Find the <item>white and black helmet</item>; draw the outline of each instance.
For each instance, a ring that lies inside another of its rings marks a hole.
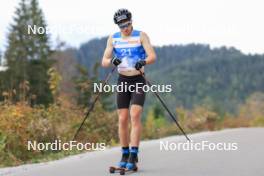
[[[114,17],[114,23],[117,24],[123,21],[124,20],[130,20],[132,19],[132,15],[130,11],[126,9],[122,8],[124,9],[119,9],[115,12]]]

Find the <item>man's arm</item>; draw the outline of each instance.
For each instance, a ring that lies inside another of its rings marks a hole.
[[[107,41],[107,45],[105,50],[104,53],[102,60],[101,66],[102,65],[104,67],[108,67],[111,63],[113,48],[112,40],[112,36],[109,36],[108,40]]]
[[[142,32],[141,33],[141,41],[147,55],[146,62],[146,64],[151,64],[155,62],[156,58],[156,54],[150,42],[149,38],[146,33]]]

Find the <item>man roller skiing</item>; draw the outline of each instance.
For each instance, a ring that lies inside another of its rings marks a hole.
[[[136,166],[138,159],[138,155],[141,132],[141,116],[145,99],[145,93],[142,89],[142,85],[146,84],[144,78],[141,73],[144,73],[144,66],[155,62],[156,56],[155,52],[146,33],[133,29],[132,22],[132,14],[126,9],[119,9],[114,15],[114,23],[118,25],[120,31],[109,36],[104,54],[102,60],[102,66],[107,67],[112,64],[117,67],[119,75],[118,81],[118,85],[128,86],[135,87],[137,83],[142,83],[140,88],[136,90],[129,90],[121,92],[117,92],[117,103],[119,122],[119,126],[118,128],[120,143],[122,147],[122,155],[121,160],[118,164],[118,167],[133,170]],[[130,138],[129,136],[129,116],[131,123],[131,127]]]

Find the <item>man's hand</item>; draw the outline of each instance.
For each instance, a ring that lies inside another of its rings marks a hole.
[[[111,59],[111,63],[116,66],[118,66],[122,61],[116,57],[115,57]]]
[[[146,66],[146,61],[142,60],[140,61],[138,61],[135,65],[136,70],[140,70],[145,64]]]

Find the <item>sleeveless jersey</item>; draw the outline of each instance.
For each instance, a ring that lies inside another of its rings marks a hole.
[[[118,65],[118,72],[123,71],[127,71],[136,70],[135,67],[136,62],[138,62],[140,60],[145,60],[146,56],[146,53],[141,43],[140,38],[140,31],[136,30],[133,30],[130,36],[124,39],[122,37],[120,32],[115,33],[112,37],[113,47],[113,52],[114,56],[122,60],[121,64]]]

